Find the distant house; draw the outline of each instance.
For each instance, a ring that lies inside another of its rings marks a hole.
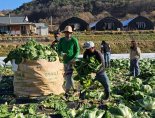
[[[17,35],[28,35],[34,32],[34,26],[35,28],[34,24],[29,22],[27,17],[22,17],[6,16],[0,16],[0,34],[4,34]]]
[[[120,21],[113,17],[106,17],[94,23],[91,23],[89,26],[90,29],[99,31],[110,30],[116,30],[121,29],[123,25],[122,24]]]
[[[138,16],[138,17],[130,19],[123,21],[122,22],[124,31],[125,30],[153,30],[154,29],[154,25],[152,21],[147,18],[142,16]]]
[[[59,27],[59,30],[62,31],[64,30],[67,25],[70,25],[73,29],[75,31],[83,31],[88,29],[88,23],[85,21],[77,17],[73,17],[68,19],[63,22],[62,23]]]
[[[35,30],[35,34],[42,36],[47,36],[49,31],[48,26],[45,25],[45,23],[34,23],[36,27]]]

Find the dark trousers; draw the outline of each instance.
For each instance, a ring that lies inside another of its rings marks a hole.
[[[138,76],[140,73],[139,63],[139,59],[134,59],[130,60],[130,74],[133,76]]]
[[[110,52],[105,52],[104,55],[105,67],[110,67],[110,62],[111,56],[110,58],[111,54]]]
[[[108,99],[110,95],[110,90],[109,79],[106,73],[104,72],[99,72],[101,73],[97,73],[95,79],[99,81],[102,85],[104,87],[105,93],[105,99]]]
[[[72,86],[74,89],[74,84],[72,83],[74,83],[72,78],[73,70],[71,63],[66,64],[64,65],[65,75],[66,84],[65,85],[66,92],[70,92],[69,91],[71,88]]]

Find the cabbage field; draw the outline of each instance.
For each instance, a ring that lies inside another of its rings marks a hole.
[[[129,60],[125,59],[112,59],[111,62],[111,68],[106,68],[106,72],[110,80],[110,85],[111,95],[109,101],[103,101],[102,99],[104,95],[104,91],[101,84],[95,81],[84,88],[87,89],[85,96],[81,99],[78,94],[74,94],[73,91],[67,99],[64,95],[53,95],[45,96],[34,98],[16,98],[13,94],[13,72],[11,71],[11,67],[5,67],[7,68],[1,67],[0,70],[1,77],[0,86],[0,118],[59,118],[63,117],[66,118],[154,118],[155,116],[155,59],[144,59],[140,61],[141,74],[137,77],[127,76],[127,73],[129,73]],[[80,83],[76,80],[77,88],[78,89]],[[77,74],[75,71],[75,76]],[[82,90],[82,86],[80,89]]]

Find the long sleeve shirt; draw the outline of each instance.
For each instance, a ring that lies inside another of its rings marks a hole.
[[[98,72],[99,73],[104,71],[105,63],[104,65],[104,60],[103,56],[101,52],[96,50],[92,53],[87,50],[86,50],[83,55],[83,58],[86,59],[90,58],[91,57],[95,56],[95,59],[99,61],[100,64],[101,62],[102,66]]]
[[[141,54],[141,51],[139,47],[135,48],[137,49],[130,49],[130,57],[131,61],[133,59],[139,59]]]
[[[62,37],[64,38],[61,38],[59,43],[58,46],[58,52],[59,54],[63,53],[67,54],[66,55],[63,61],[64,63],[65,64],[66,64],[72,60],[72,59],[76,59],[78,57],[80,50],[79,46],[78,41],[76,38],[72,37],[70,37],[72,38],[68,40],[68,39],[65,38],[67,37]]]

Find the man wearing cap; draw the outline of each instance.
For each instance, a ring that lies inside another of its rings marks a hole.
[[[61,36],[60,32],[55,32],[54,35],[55,40],[52,42],[51,47],[52,48],[57,52],[58,50],[58,44],[60,40],[60,36]]]
[[[96,74],[95,80],[97,80],[103,85],[105,92],[105,96],[104,100],[108,100],[108,99],[110,95],[109,79],[108,78],[104,70],[105,66],[104,60],[103,56],[100,51],[96,50],[95,47],[94,43],[91,41],[87,41],[86,43],[85,41],[83,48],[84,48],[86,49],[83,55],[83,58],[86,59],[90,58],[91,57],[95,57],[97,61],[98,60],[102,65],[102,66],[98,72]]]
[[[59,55],[62,55],[63,56],[63,60],[65,72],[66,85],[65,83],[66,94],[68,94],[71,87],[73,87],[74,90],[72,77],[73,71],[72,64],[74,63],[77,58],[79,54],[80,50],[79,46],[78,41],[75,37],[72,36],[72,27],[70,26],[66,26],[64,31],[65,37],[61,38],[59,43],[58,46],[58,51]]]

